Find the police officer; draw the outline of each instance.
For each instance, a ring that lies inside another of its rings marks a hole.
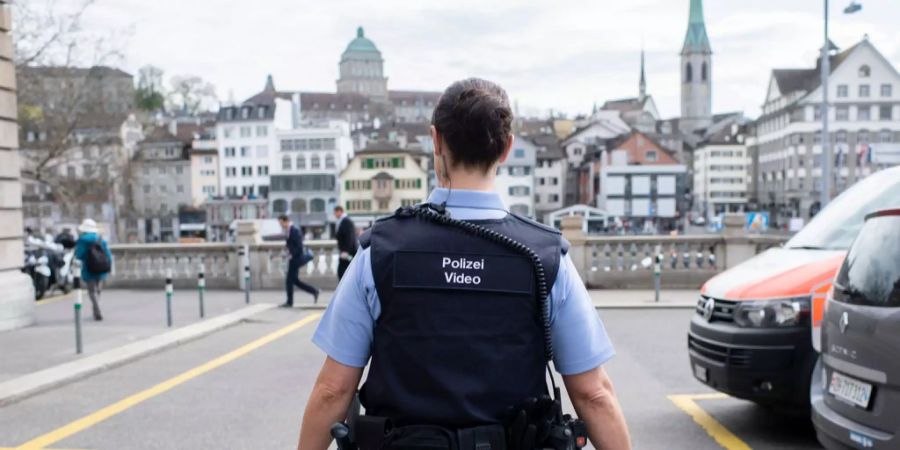
[[[547,394],[544,322],[552,339],[554,368],[562,375],[569,396],[596,449],[630,449],[630,436],[615,393],[603,366],[615,353],[558,231],[509,213],[493,186],[498,165],[506,160],[513,146],[512,113],[505,90],[493,83],[476,78],[453,83],[442,95],[434,111],[431,130],[439,186],[427,199],[428,215],[409,207],[376,223],[360,240],[361,248],[342,279],[312,339],[327,355],[307,404],[300,435],[299,449],[326,449],[331,441],[330,427],[345,418],[365,367],[372,358],[367,378],[359,393],[368,416],[385,418],[392,428],[431,424],[454,431],[507,422],[512,407]],[[477,232],[428,219],[436,215],[471,223],[528,246],[541,262],[549,295],[544,306],[535,300],[537,265],[500,239],[489,239]]]

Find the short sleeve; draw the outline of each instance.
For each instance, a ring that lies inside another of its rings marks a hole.
[[[358,253],[352,260],[322,318],[312,338],[313,343],[333,359],[345,365],[353,367],[364,367],[370,358],[374,326],[379,309],[370,262],[370,253],[367,249]]]
[[[551,290],[551,333],[555,350],[554,363],[557,371],[564,375],[573,375],[591,370],[605,363],[614,356],[615,351],[585,286],[577,272],[569,255],[563,255],[556,280]]]

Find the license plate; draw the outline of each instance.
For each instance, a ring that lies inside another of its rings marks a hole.
[[[708,382],[708,373],[707,368],[703,367],[699,365],[694,365],[694,373],[696,377],[700,380],[704,382]]]
[[[838,399],[858,406],[863,408],[867,408],[871,399],[872,385],[833,371],[828,391]]]

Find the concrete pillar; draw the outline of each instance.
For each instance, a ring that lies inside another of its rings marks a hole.
[[[586,243],[586,235],[584,231],[584,224],[585,218],[580,215],[573,215],[562,218],[561,223],[561,229],[563,237],[570,243],[569,254],[580,276],[584,281],[589,274],[588,268],[589,264],[588,256],[589,254]]]
[[[30,278],[20,272],[23,261],[23,226],[21,185],[19,175],[16,87],[10,31],[11,25],[10,6],[6,1],[0,0],[0,224],[0,275],[0,289],[3,293],[0,297],[0,331],[26,326],[34,322],[35,305],[33,288]]]
[[[723,234],[725,241],[724,268],[729,269],[751,258],[756,255],[756,247],[755,243],[751,242],[744,228],[746,221],[745,214],[741,213],[725,213],[723,219]]]
[[[235,243],[240,244],[248,244],[253,245],[262,243],[262,239],[256,222],[252,220],[238,220],[236,226],[236,230]]]

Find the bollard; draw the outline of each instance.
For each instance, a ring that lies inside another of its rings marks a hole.
[[[664,260],[664,255],[657,249],[657,254],[655,258],[654,269],[654,276],[655,298],[655,302],[659,303],[660,299],[661,277],[661,270],[662,264]]]
[[[248,261],[244,267],[245,291],[245,303],[248,304],[250,303],[250,267]]]
[[[173,322],[172,317],[172,298],[174,291],[172,281],[172,270],[167,268],[166,281],[165,279],[166,284],[165,288],[166,294],[166,303],[167,325],[169,327],[171,327]]]
[[[204,300],[205,280],[205,266],[202,262],[199,267],[198,278],[198,288],[199,304],[199,308],[200,318],[204,318],[205,316]]]
[[[81,283],[80,274],[76,272],[76,274],[73,280],[73,286],[76,291],[76,300],[74,306],[75,336],[76,354],[82,354],[83,350],[82,329],[82,308],[83,292],[81,288]]]

